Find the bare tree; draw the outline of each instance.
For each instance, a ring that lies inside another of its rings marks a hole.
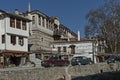
[[[105,2],[104,5],[96,9],[92,10],[90,10],[88,14],[87,13],[86,17],[88,21],[88,23],[86,27],[85,26],[85,31],[86,37],[94,36],[98,35],[105,39],[107,42],[108,47],[108,51],[114,53],[120,52],[119,50],[120,46],[119,44],[120,42],[120,3],[115,0],[109,0]]]

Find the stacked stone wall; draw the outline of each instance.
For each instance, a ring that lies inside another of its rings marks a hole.
[[[0,80],[61,80],[59,79],[64,80],[71,80],[73,78],[82,76],[86,76],[96,74],[107,72],[118,71],[120,70],[120,63],[112,64],[100,63],[100,64],[84,65],[86,66],[80,65],[82,66],[76,66],[62,67],[58,67],[44,68],[40,68],[42,67],[38,68],[34,67],[30,68],[14,68],[0,69]]]

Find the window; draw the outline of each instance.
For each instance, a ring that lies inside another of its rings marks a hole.
[[[35,24],[35,16],[33,16],[32,19],[32,24]]]
[[[11,36],[11,44],[15,45],[16,43],[16,36],[12,35]]]
[[[52,48],[55,48],[54,44]]]
[[[71,47],[71,53],[74,54],[75,54],[75,47]]]
[[[49,22],[50,21],[46,20],[46,26],[47,30],[48,28],[49,24],[48,26]]]
[[[41,41],[43,41],[43,38],[41,38]]]
[[[63,52],[66,52],[66,47],[63,47]]]
[[[61,47],[58,47],[58,53],[62,52],[61,51]]]
[[[52,30],[53,30],[53,26],[52,22],[49,22],[49,29]],[[54,25],[56,26],[58,25]],[[55,28],[56,28],[57,27],[55,27]]]
[[[15,27],[15,18],[10,18],[10,27],[16,28]]]
[[[38,20],[40,26],[41,24],[41,16],[39,16],[39,22]]]
[[[23,21],[22,24],[22,28],[23,30],[27,30],[26,23],[26,21]]]
[[[23,46],[24,44],[24,38],[20,36],[19,39],[19,45]]]
[[[51,22],[49,20],[49,30],[51,26]]]
[[[5,35],[2,35],[2,43],[5,43]]]
[[[16,22],[16,28],[21,29],[21,20],[17,19]]]
[[[51,30],[53,30],[53,24],[51,22]]]
[[[44,22],[44,18],[43,17],[42,22],[43,28],[45,26]]]

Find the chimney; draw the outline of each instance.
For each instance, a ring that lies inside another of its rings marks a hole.
[[[29,2],[28,4],[28,12],[32,11],[31,10],[31,6]]]
[[[80,31],[78,29],[78,41],[80,41]]]
[[[15,9],[15,14],[19,15],[19,13],[18,9]]]

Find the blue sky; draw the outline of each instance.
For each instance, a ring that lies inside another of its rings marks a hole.
[[[99,6],[103,5],[104,1],[105,0],[1,0],[0,3],[0,9],[10,12],[14,12],[15,9],[17,9],[23,12],[26,12],[27,10],[27,6],[30,1],[31,7],[31,9],[34,10],[36,9],[39,10],[49,16],[55,16],[59,17],[61,24],[62,24],[69,28],[74,32],[75,32],[76,34],[79,29],[81,33],[81,37],[84,37],[84,28],[87,22],[87,20],[85,18],[86,14],[90,11],[89,10],[98,8]]]

